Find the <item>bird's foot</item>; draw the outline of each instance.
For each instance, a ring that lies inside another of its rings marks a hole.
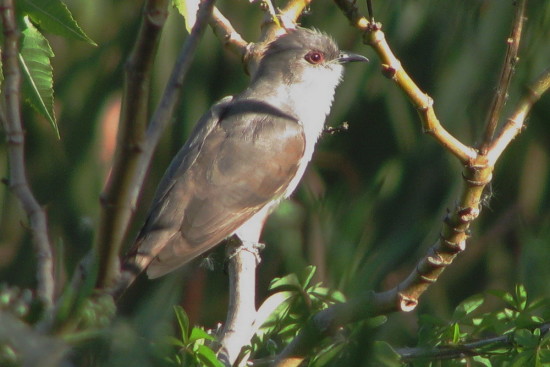
[[[259,265],[261,261],[260,252],[262,250],[265,248],[265,244],[259,242],[247,241],[241,241],[240,245],[233,247],[231,251],[228,256],[228,260],[232,258],[242,251],[246,251],[254,255],[256,259],[256,265]]]

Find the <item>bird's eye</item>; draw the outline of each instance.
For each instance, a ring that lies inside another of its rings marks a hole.
[[[311,64],[318,64],[324,61],[324,55],[322,52],[318,51],[309,51],[304,57],[305,60]]]

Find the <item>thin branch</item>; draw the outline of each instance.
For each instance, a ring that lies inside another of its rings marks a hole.
[[[279,18],[281,21],[281,25],[286,29],[290,28],[294,28],[296,23],[297,23],[299,18],[302,14],[304,10],[308,7],[313,0],[290,0],[283,9],[280,10]]]
[[[542,95],[550,89],[550,68],[547,68],[527,90],[521,99],[518,105],[507,122],[503,127],[498,137],[494,139],[490,146],[488,148],[487,156],[488,164],[494,165],[502,153],[513,139],[521,132],[524,126],[524,121],[535,103],[539,100]]]
[[[15,20],[14,5],[13,0],[1,0],[0,5],[0,14],[2,21],[4,37],[4,43],[2,47],[2,59],[4,82],[2,91],[5,114],[3,114],[2,123],[6,132],[6,137],[8,148],[9,170],[9,187],[18,198],[29,218],[31,232],[37,260],[37,294],[44,302],[48,309],[53,305],[54,291],[53,261],[51,247],[48,235],[46,214],[35,198],[31,190],[27,179],[24,156],[25,146],[25,139],[20,110],[21,102],[20,87],[21,77],[18,60],[19,54],[19,31]]]
[[[241,241],[234,237],[228,241],[226,253],[229,260],[229,302],[226,320],[221,339],[220,337],[221,348],[219,352],[219,357],[222,362],[228,366],[232,366],[241,353],[242,347],[249,344],[253,334],[253,324],[256,317],[255,297],[256,275],[256,269],[258,261],[258,251],[253,244],[247,243],[243,244]],[[248,358],[248,354],[241,357],[240,364]]]
[[[397,349],[396,351],[401,357],[401,362],[408,363],[418,360],[428,360],[432,361],[439,360],[445,360],[469,357],[481,355],[486,355],[488,347],[492,350],[504,347],[514,347],[514,333],[496,337],[488,338],[475,341],[454,346],[444,346],[431,349],[421,348],[407,348]],[[541,338],[550,331],[550,324],[546,323],[537,327],[541,332]]]
[[[515,3],[516,9],[515,18],[512,25],[512,29],[509,38],[506,40],[508,45],[498,84],[489,109],[486,124],[485,134],[481,151],[484,153],[486,149],[491,142],[499,120],[503,110],[511,80],[518,58],[518,54],[519,48],[525,16],[525,12],[526,0],[520,0]]]
[[[114,280],[118,271],[118,256],[130,222],[134,214],[137,199],[141,185],[136,185],[134,181],[143,144],[145,139],[145,133],[148,115],[149,94],[152,70],[161,34],[168,12],[168,0],[150,0],[145,3],[142,14],[142,20],[136,41],[125,65],[125,72],[124,89],[115,156],[109,179],[101,196],[102,209],[100,215],[98,233],[95,240],[95,244],[99,265],[97,287],[102,288],[111,284]]]
[[[231,51],[240,56],[243,61],[248,52],[248,44],[235,29],[227,18],[221,13],[217,7],[214,7],[209,24],[218,38],[222,41],[223,45]]]
[[[397,84],[406,94],[417,110],[421,119],[423,131],[433,136],[436,141],[463,163],[467,163],[476,157],[477,153],[474,149],[462,143],[452,135],[442,126],[435,113],[433,105],[433,99],[422,91],[405,71],[400,62],[395,56],[391,50],[382,31],[379,23],[370,23],[364,34],[364,42],[370,45],[378,55],[382,64],[382,73]]]

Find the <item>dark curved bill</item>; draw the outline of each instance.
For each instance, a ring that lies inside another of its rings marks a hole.
[[[347,52],[343,52],[339,55],[338,60],[340,63],[359,62],[367,62],[370,60],[364,56],[357,54]]]

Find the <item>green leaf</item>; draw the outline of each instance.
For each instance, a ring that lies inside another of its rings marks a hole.
[[[174,306],[174,310],[181,333],[183,342],[186,344],[188,343],[189,335],[189,319],[184,309],[180,306],[175,305],[177,306]]]
[[[202,329],[198,327],[194,327],[189,338],[189,343],[193,343],[200,340],[215,340],[215,338]]]
[[[196,17],[200,2],[200,0],[173,0],[174,5],[178,11],[183,17],[185,21],[185,26],[188,33],[190,33],[192,28],[196,21]]]
[[[296,274],[292,273],[281,278],[274,278],[271,282],[269,288],[270,291],[279,290],[288,290],[301,291],[301,287],[300,283]]]
[[[22,32],[19,60],[21,65],[22,79],[22,89],[24,98],[35,110],[49,121],[59,138],[59,133],[55,117],[53,106],[53,69],[50,62],[50,58],[54,56],[53,52],[48,42],[34,26],[27,17],[24,17],[24,28]]]
[[[516,309],[520,310],[524,310],[527,304],[527,293],[525,287],[521,284],[517,284],[515,288]]]
[[[88,37],[78,25],[70,12],[64,3],[59,0],[19,0],[18,5],[24,14],[28,14],[31,20],[38,25],[45,31],[65,37],[83,41],[94,46],[97,44]]]
[[[308,287],[309,287],[311,281],[316,271],[316,267],[311,265],[309,265],[304,269],[302,274],[301,277],[302,281],[301,283],[304,289]]]
[[[484,302],[484,298],[482,294],[478,294],[468,298],[459,304],[455,309],[453,316],[453,320],[456,321],[462,320],[463,318],[471,313],[480,307]]]
[[[475,363],[474,362],[474,366],[481,366],[488,367],[492,367],[492,364],[490,359],[485,357],[479,356],[475,356],[471,358]]]
[[[400,359],[400,355],[396,352],[394,350],[388,343],[381,341],[375,341],[373,345],[374,352],[374,356],[373,356],[376,367],[377,366],[395,367],[402,366]]]
[[[326,365],[330,362],[338,355],[342,352],[342,350],[346,345],[343,343],[338,343],[334,344],[331,344],[327,347],[317,353],[310,364],[311,367],[321,367]]]
[[[539,354],[540,362],[544,364],[550,365],[550,350],[546,349],[543,349],[539,351]]]
[[[386,323],[388,319],[388,317],[384,315],[379,315],[381,316],[378,316],[365,320],[365,326],[369,328],[376,328]]]
[[[285,317],[288,311],[289,306],[287,301],[293,296],[293,292],[279,292],[272,295],[266,299],[258,310],[256,316],[255,323],[255,327],[258,329],[263,326],[266,322],[270,321],[272,323]],[[286,304],[286,307],[279,307],[285,304]]]
[[[220,362],[216,356],[216,354],[208,347],[204,345],[200,345],[198,349],[196,355],[198,358],[202,363],[202,365],[212,367],[224,367],[223,363]]]
[[[488,293],[493,295],[507,303],[511,306],[515,306],[514,297],[509,293],[502,290],[489,290]]]
[[[522,352],[517,355],[514,359],[512,364],[510,365],[513,367],[520,367],[531,366],[535,367],[536,366],[535,362],[536,358],[534,351],[530,350],[527,351],[523,352]]]
[[[180,348],[185,347],[185,344],[180,339],[170,336],[166,336],[164,339],[165,342],[170,345]]]
[[[539,345],[540,335],[538,336],[533,334],[530,330],[524,329],[519,329],[514,332],[514,341],[521,346],[527,348],[533,348]]]

